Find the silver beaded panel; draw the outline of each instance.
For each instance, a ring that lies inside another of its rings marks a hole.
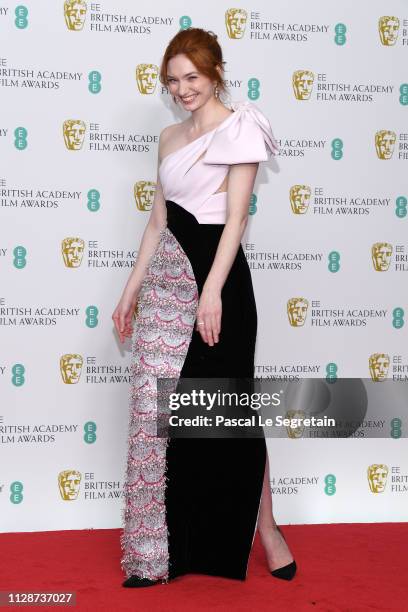
[[[132,353],[127,464],[124,489],[125,499],[122,522],[123,530],[121,537],[122,556],[121,565],[127,577],[132,575],[164,582],[168,581],[168,536],[165,507],[166,465],[166,449],[169,439],[157,437],[157,377],[172,378],[176,381],[180,374],[192,336],[198,303],[198,291],[191,264],[182,248],[169,229],[165,228],[160,234],[159,244],[150,262],[140,291],[132,341]]]

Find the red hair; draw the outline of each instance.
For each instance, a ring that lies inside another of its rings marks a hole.
[[[159,77],[160,81],[163,85],[168,86],[167,75],[167,67],[168,61],[178,54],[182,54],[186,55],[200,73],[206,76],[211,80],[216,82],[219,91],[226,93],[227,89],[223,79],[225,62],[223,60],[222,50],[219,44],[215,33],[199,28],[187,28],[178,32],[170,41],[163,56]],[[216,68],[217,64],[221,69],[221,74]]]

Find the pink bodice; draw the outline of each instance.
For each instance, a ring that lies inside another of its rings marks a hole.
[[[199,224],[222,224],[226,222],[227,200],[227,192],[216,192],[221,186],[229,170],[230,165],[235,164],[267,161],[270,154],[276,155],[279,150],[268,119],[254,103],[247,101],[231,102],[233,113],[214,129],[165,156],[162,160],[159,169],[159,175],[165,200],[173,201],[195,216]]]

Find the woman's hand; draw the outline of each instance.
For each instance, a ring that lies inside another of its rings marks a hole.
[[[212,289],[204,287],[200,297],[197,313],[196,324],[196,330],[201,334],[202,340],[212,346],[219,341],[219,334],[221,330],[221,325],[222,303],[220,291]]]
[[[133,333],[133,321],[132,321],[137,302],[137,296],[130,298],[125,295],[123,295],[112,315],[116,330],[119,336],[120,342],[123,343],[126,337],[131,337]]]

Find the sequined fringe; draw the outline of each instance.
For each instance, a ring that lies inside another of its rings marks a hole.
[[[134,575],[145,578],[167,582],[169,561],[165,501],[166,471],[166,450],[168,439],[157,436],[158,407],[157,377],[178,379],[191,339],[198,303],[198,291],[191,264],[182,248],[169,229],[161,230],[158,246],[150,262],[140,291],[132,341],[132,352],[127,462],[124,491],[126,500],[122,515],[123,530],[121,537],[122,558],[121,565],[127,577]]]

